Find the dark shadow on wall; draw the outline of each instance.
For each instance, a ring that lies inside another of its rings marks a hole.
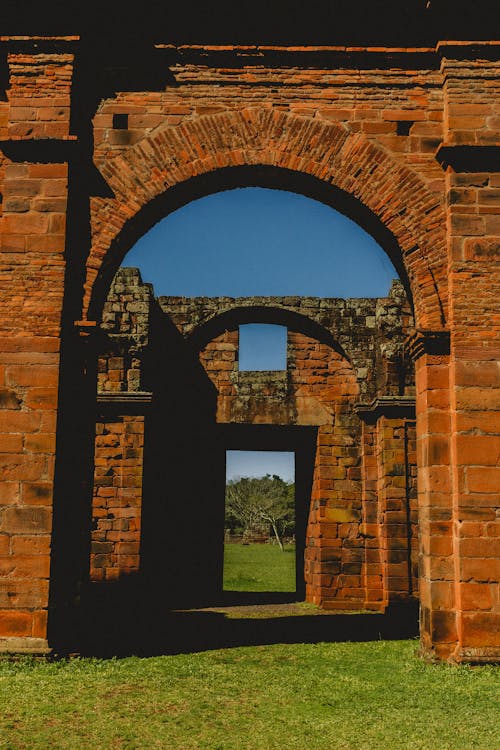
[[[153,305],[149,344],[143,358],[144,385],[154,396],[145,416],[144,470],[142,492],[140,570],[133,574],[123,575],[115,582],[88,582],[82,586],[79,604],[80,634],[74,642],[90,640],[95,644],[106,638],[107,623],[113,623],[116,617],[129,623],[129,637],[139,646],[144,638],[144,632],[155,628],[167,610],[243,601],[241,595],[223,592],[224,519],[226,472],[225,462],[227,449],[293,450],[296,454],[297,587],[293,598],[304,598],[303,557],[316,443],[316,428],[263,425],[225,425],[216,423],[217,391],[200,363],[199,358],[166,315]],[[112,421],[123,414],[123,404],[99,406],[108,410],[102,419]],[[255,595],[250,601],[283,601],[283,594]],[[116,346],[124,345],[118,335]]]
[[[219,311],[212,317],[199,324],[193,331],[188,339],[190,345],[195,352],[202,350],[207,344],[225,331],[231,331],[236,329],[241,325],[249,323],[256,323],[280,325],[293,332],[299,332],[331,348],[347,360],[351,361],[349,356],[331,332],[310,317],[279,306],[279,302],[272,306],[256,304],[236,306],[231,309]],[[301,298],[297,296],[297,305]],[[250,298],[256,300],[260,298]]]
[[[164,607],[166,603],[200,601],[210,599],[216,590],[218,578],[222,579],[225,474],[223,449],[216,441],[217,392],[200,363],[197,354],[192,352],[170,318],[157,308],[157,322],[151,327],[153,338],[150,346],[155,358],[149,363],[149,375],[153,397],[152,408],[146,424],[144,455],[144,474],[140,554],[142,581],[149,593],[150,601]]]
[[[204,423],[199,417],[199,410],[181,397],[177,404],[164,407],[153,415],[146,450],[145,477],[141,549],[141,585],[148,589],[151,608],[193,607],[208,606],[217,603],[231,604],[246,601],[250,603],[299,600],[305,597],[304,566],[304,552],[316,447],[316,428],[266,425],[221,425],[208,418]],[[241,594],[223,590],[225,489],[226,485],[226,450],[263,450],[294,451],[296,458],[295,516],[296,520],[296,590],[292,595],[275,592]],[[169,435],[165,435],[165,424],[169,425]]]
[[[86,43],[76,46],[72,92],[71,133],[78,137],[78,141],[13,142],[12,160],[57,163],[68,161],[68,197],[65,254],[67,261],[65,270],[57,428],[50,575],[48,636],[50,644],[69,644],[77,638],[82,589],[88,575],[94,447],[96,362],[97,352],[102,345],[99,327],[80,329],[75,323],[81,320],[87,257],[91,244],[90,201],[92,196],[112,197],[112,192],[93,162],[94,145],[92,119],[103,96],[113,94],[118,83],[112,69],[103,75],[100,67],[103,63],[102,57]],[[143,68],[142,87],[153,86],[147,65]],[[41,34],[44,22],[50,20],[50,10],[46,9],[43,22],[34,33]],[[16,50],[30,49],[30,42],[18,40]],[[0,90],[4,85],[5,67],[2,62],[0,66]],[[31,23],[31,16],[23,11],[21,24]],[[44,48],[51,52],[51,41]],[[138,85],[135,77],[129,85]],[[165,73],[155,75],[160,75],[164,85]]]
[[[153,394],[153,401],[146,415],[140,559],[140,570],[112,582],[90,582],[83,586],[80,599],[80,634],[72,647],[79,651],[82,646],[99,652],[115,641],[118,652],[123,648],[121,632],[129,650],[149,649],[150,633],[156,632],[172,609],[238,604],[278,603],[303,599],[305,592],[303,560],[316,448],[317,427],[277,425],[216,424],[217,391],[200,363],[198,354],[185,340],[167,316],[155,306],[149,347],[143,361],[145,384]],[[224,520],[226,475],[226,450],[282,450],[294,452],[296,457],[296,591],[292,594],[277,592],[246,594],[223,591]]]
[[[147,431],[141,548],[141,570],[136,574],[122,577],[118,582],[90,582],[82,595],[80,642],[75,648],[101,653],[103,649],[140,651],[150,649],[151,639],[159,645],[165,638],[164,623],[174,623],[174,631],[181,618],[171,616],[171,610],[216,606],[279,604],[303,599],[305,592],[303,560],[316,445],[316,428],[261,425],[215,425],[206,413],[206,422],[189,420],[178,382],[177,400],[167,396],[159,408],[148,417]],[[294,451],[296,456],[296,591],[292,593],[274,592],[229,592],[222,589],[223,573],[225,475],[225,456],[228,449],[252,450],[256,449]],[[232,644],[233,634],[225,628],[222,643]],[[173,385],[172,380],[164,380],[165,392]],[[174,640],[182,636],[183,624]],[[183,375],[181,367],[173,378]],[[185,376],[183,386],[189,385]]]

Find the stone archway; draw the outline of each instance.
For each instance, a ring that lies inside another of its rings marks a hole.
[[[317,47],[244,46],[157,45],[147,37],[158,58],[124,48],[125,69],[110,66],[91,48],[96,38],[103,47],[107,42],[98,31],[84,41],[73,37],[3,37],[5,69],[1,82],[0,168],[2,305],[0,348],[5,377],[0,425],[5,474],[0,505],[0,544],[5,572],[0,583],[0,648],[47,648],[47,641],[60,642],[49,630],[57,612],[72,608],[82,576],[80,540],[88,510],[90,454],[87,411],[93,392],[86,354],[112,276],[134,239],[170,210],[208,192],[273,178],[275,186],[311,194],[340,207],[371,232],[391,256],[413,297],[418,331],[408,343],[407,354],[416,361],[421,550],[421,635],[424,652],[443,659],[490,661],[498,657],[498,404],[498,216],[498,153],[493,91],[498,69],[498,44],[432,38],[431,47],[393,47],[365,46]],[[120,132],[113,119],[126,113],[131,129]],[[26,537],[32,537],[34,554],[24,555]],[[71,616],[58,633],[75,630]]]
[[[158,214],[146,218],[149,226],[166,213],[160,199],[170,191],[184,184],[187,188],[184,203],[196,196],[196,186],[189,187],[189,180],[207,175],[219,176],[219,189],[215,179],[211,191],[225,188],[224,171],[236,167],[269,166],[288,173],[288,184],[293,188],[293,175],[311,177],[352,197],[359,203],[361,221],[368,210],[393,240],[391,253],[397,267],[406,273],[413,298],[418,326],[436,330],[445,327],[448,295],[445,254],[445,215],[438,197],[431,192],[419,176],[359,133],[351,133],[345,125],[319,123],[311,119],[265,109],[250,109],[240,112],[231,112],[190,120],[177,127],[160,126],[134,146],[98,165],[113,194],[113,198],[93,198],[92,205],[93,244],[88,260],[84,313],[97,304],[95,285],[101,297],[128,248],[127,235],[137,236],[133,223],[141,224],[140,235],[147,229],[142,214],[148,207],[159,203]]]
[[[171,195],[176,207],[199,195],[226,187],[225,177],[234,170],[267,167],[287,175],[287,187],[308,178],[328,187],[332,194],[350,197],[354,215],[363,225],[368,217],[402,275],[407,281],[413,302],[417,327],[426,331],[415,340],[411,355],[417,358],[417,413],[427,412],[427,392],[433,389],[432,366],[447,368],[446,330],[448,290],[444,209],[438,196],[430,191],[418,174],[395,160],[387,151],[340,123],[326,124],[292,114],[258,108],[201,117],[186,121],[178,127],[159,126],[135,145],[97,164],[113,193],[113,198],[93,198],[92,203],[93,245],[88,258],[83,316],[96,317],[112,276],[134,239],[166,213],[165,206]],[[420,461],[420,520],[428,530],[441,489],[433,478],[449,474],[447,450],[431,455],[426,445],[436,439],[427,425],[419,419],[418,441]],[[439,627],[444,643],[442,653],[455,649],[456,627],[441,627],[436,623],[455,619],[449,608],[455,606],[453,598],[440,602],[440,611],[434,614],[434,576],[424,571],[422,578],[422,637],[427,647],[432,648]],[[439,572],[438,589],[444,582],[453,589],[454,573],[449,568],[443,575]],[[453,534],[451,526],[440,528],[438,533],[451,540]],[[442,403],[443,414],[450,405]]]

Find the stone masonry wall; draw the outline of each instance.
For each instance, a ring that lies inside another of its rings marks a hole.
[[[411,400],[413,389],[410,373],[404,370],[402,343],[412,320],[401,285],[394,283],[388,298],[357,300],[338,300],[286,298],[161,298],[156,310],[148,284],[143,286],[137,269],[120,269],[105,306],[102,331],[107,333],[99,360],[98,401],[116,406],[113,419],[104,412],[97,426],[93,538],[90,576],[95,582],[127,575],[141,567],[137,557],[135,566],[119,550],[137,548],[140,528],[143,437],[135,445],[123,444],[123,431],[140,430],[142,416],[118,416],[128,400],[134,410],[134,395],[140,395],[145,348],[154,349],[168,332],[167,318],[183,336],[185,348],[199,361],[216,391],[215,422],[253,425],[316,426],[318,430],[304,562],[307,599],[327,607],[344,609],[366,607],[381,609],[396,598],[405,599],[415,594],[411,556],[411,518],[407,517],[408,483],[415,451],[407,448],[405,423],[397,418],[391,420],[397,442],[391,450],[386,424],[376,424],[375,433],[383,441],[385,452],[376,452],[379,469],[390,477],[376,488],[376,529],[370,549],[379,559],[378,587],[367,579],[369,567],[367,540],[366,508],[363,502],[363,424],[355,407],[376,394]],[[269,320],[288,321],[286,371],[241,372],[238,367],[238,316],[262,318],[263,313]],[[161,394],[163,374],[159,371],[152,391],[153,406]],[[122,483],[126,465],[135,477],[133,487]],[[133,364],[130,350],[138,352],[139,339],[143,346],[133,368],[127,368],[126,362]],[[340,341],[353,358],[352,363],[337,349]],[[193,398],[189,389],[178,392],[178,400]],[[385,493],[382,505],[379,500],[380,493]]]
[[[53,505],[53,493],[64,280],[66,260],[64,256],[68,186],[68,164],[47,159],[43,145],[37,138],[66,138],[69,132],[73,55],[59,51],[46,54],[11,49],[7,54],[8,84],[0,94],[0,512],[0,649],[3,635],[11,637],[21,646],[26,638],[36,649],[46,647]],[[23,151],[26,139],[30,140],[31,150]]]
[[[221,422],[285,425],[319,425],[307,532],[304,571],[307,599],[324,606],[359,607],[365,598],[360,581],[364,543],[358,532],[361,519],[360,464],[361,460],[360,421],[352,407],[359,397],[359,389],[353,369],[347,360],[330,347],[302,333],[287,331],[287,370],[271,372],[238,372],[238,331],[226,331],[200,351],[200,360],[218,391],[217,420]],[[359,548],[358,560],[354,560],[354,546]]]
[[[147,353],[150,341],[150,321],[153,298],[151,285],[144,284],[136,269],[121,269],[107,298],[101,325],[102,338],[97,362],[98,416],[95,432],[95,458],[90,565],[90,577],[92,581],[112,581],[139,571],[139,557],[143,476],[145,414],[131,413],[126,401],[113,399],[121,394],[142,393],[147,386],[148,374]],[[104,398],[108,395],[108,402],[99,401],[99,395]]]
[[[348,299],[284,297],[263,298],[259,297],[237,298],[220,297],[206,298],[161,297],[157,300],[162,310],[166,312],[184,336],[192,336],[197,340],[203,341],[204,330],[210,331],[215,318],[226,321],[230,329],[231,318],[238,314],[244,323],[250,308],[253,321],[282,323],[292,328],[304,318],[314,324],[317,334],[329,337],[330,346],[334,345],[347,355],[357,376],[360,392],[360,401],[371,401],[380,389],[389,395],[414,394],[410,372],[405,372],[403,365],[403,344],[413,325],[413,317],[402,284],[394,280],[388,298],[370,299]],[[236,359],[231,368],[228,364],[216,366],[221,370],[237,370]],[[230,361],[230,354],[220,355],[219,359]],[[233,339],[225,343],[236,343]]]

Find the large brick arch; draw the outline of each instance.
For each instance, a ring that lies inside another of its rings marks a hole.
[[[375,229],[368,227],[389,253],[402,276],[407,278],[413,299],[418,327],[440,329],[446,325],[447,289],[445,235],[446,222],[443,206],[419,176],[360,133],[353,133],[343,124],[320,122],[292,114],[264,109],[247,109],[241,111],[202,116],[176,127],[160,125],[135,145],[97,165],[114,194],[112,198],[94,198],[92,204],[93,244],[89,258],[85,293],[84,314],[95,317],[113,274],[133,241],[169,211],[159,207],[158,201],[168,193],[184,186],[175,208],[200,195],[199,188],[188,188],[194,179],[209,175],[218,175],[230,168],[268,166],[297,175],[298,180],[305,175],[351,198],[359,208],[359,216],[351,209],[351,215],[366,225],[371,215]],[[223,189],[227,186],[223,178],[205,188],[205,193]],[[294,190],[293,180],[288,179],[287,188]],[[330,203],[336,205],[334,191]],[[148,209],[156,205],[156,212]]]

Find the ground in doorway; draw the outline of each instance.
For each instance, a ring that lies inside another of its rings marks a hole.
[[[339,610],[332,611],[323,609],[311,603],[301,601],[299,602],[284,602],[261,604],[245,604],[222,606],[209,607],[196,610],[202,612],[212,612],[223,614],[226,618],[231,619],[253,618],[254,619],[267,619],[287,617],[299,617],[322,616],[337,617],[342,614],[348,615],[369,614],[373,613],[361,610],[357,611],[347,610],[343,611]]]
[[[263,592],[267,591],[284,592],[296,592],[296,575],[295,544],[286,544],[283,551],[275,544],[243,544],[225,543],[224,548],[224,576],[223,587],[225,591],[246,591]]]

